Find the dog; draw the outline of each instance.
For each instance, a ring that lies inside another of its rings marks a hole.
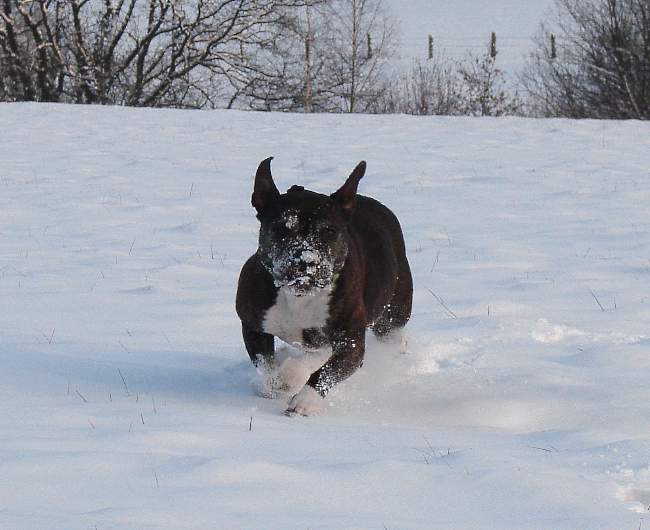
[[[285,414],[308,416],[320,412],[324,398],[331,388],[354,373],[363,364],[366,332],[369,327],[380,340],[404,327],[410,318],[412,305],[412,279],[401,228],[396,216],[377,200],[357,194],[358,185],[366,170],[365,160],[359,163],[340,189],[328,196],[293,185],[284,195],[278,191],[271,174],[271,157],[261,162],[256,172],[251,203],[260,222],[258,250],[245,263],[240,273],[236,297],[236,311],[241,321],[244,344],[253,364],[268,375],[269,398],[287,394],[293,395]],[[289,357],[281,364],[275,351],[274,338],[307,351],[325,351],[327,357],[313,373],[298,359]]]

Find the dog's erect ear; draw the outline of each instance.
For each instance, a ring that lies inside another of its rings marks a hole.
[[[254,187],[251,202],[254,208],[259,212],[265,209],[269,202],[278,197],[280,194],[271,176],[270,164],[273,157],[269,157],[261,162],[258,167],[255,178]]]
[[[361,161],[352,172],[342,187],[332,194],[330,197],[339,202],[346,213],[351,216],[354,210],[356,196],[358,184],[362,177],[364,176],[366,168],[366,161]]]

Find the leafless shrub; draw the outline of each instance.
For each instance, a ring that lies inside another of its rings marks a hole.
[[[524,86],[537,113],[543,116],[561,116],[575,118],[634,119],[650,119],[650,6],[646,0],[556,0],[554,17],[550,24],[543,25],[522,77]]]
[[[517,114],[521,106],[517,95],[512,93],[508,88],[505,73],[499,69],[496,63],[496,55],[489,51],[482,55],[476,55],[469,53],[467,59],[459,64],[458,71],[462,81],[462,95],[461,100],[462,114],[473,116],[497,116]]]

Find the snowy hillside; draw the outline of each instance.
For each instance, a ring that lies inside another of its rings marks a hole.
[[[286,115],[217,111],[201,112],[2,103],[0,123],[0,528],[15,529],[421,529],[637,529],[650,527],[650,123],[384,116]],[[336,189],[360,159],[369,161],[359,190],[388,204],[402,220],[415,283],[414,315],[407,329],[408,351],[403,355],[370,339],[365,366],[331,393],[320,417],[285,418],[286,401],[264,399],[255,393],[256,378],[241,341],[233,300],[239,267],[255,248],[257,223],[250,202],[253,171],[266,156],[274,156],[274,176],[281,189],[295,183],[326,193]]]

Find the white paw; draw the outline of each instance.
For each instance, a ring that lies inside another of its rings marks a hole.
[[[303,357],[287,357],[278,369],[276,376],[283,386],[288,391],[293,391],[295,394],[304,385],[309,378],[313,370],[304,361]]]
[[[318,414],[321,410],[324,399],[315,389],[307,385],[305,385],[301,391],[293,397],[285,413],[288,415],[295,415],[308,416]]]
[[[311,368],[304,363],[301,358],[293,357],[287,357],[277,369],[264,368],[261,373],[262,379],[260,394],[265,397],[272,398],[282,397],[289,394],[295,394],[305,384],[312,372]]]
[[[277,378],[277,370],[272,363],[262,363],[257,368],[257,377],[254,382],[254,386],[258,394],[263,397],[273,399],[281,397],[287,393],[286,390],[282,390],[280,381]]]

